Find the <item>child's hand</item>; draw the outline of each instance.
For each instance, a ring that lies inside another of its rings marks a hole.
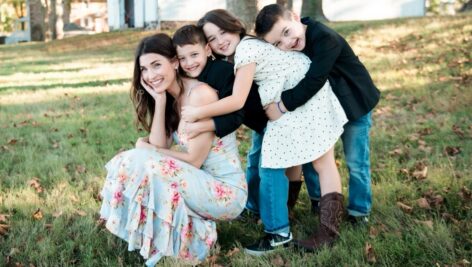
[[[152,148],[152,146],[153,145],[149,144],[149,137],[141,137],[137,139],[135,146],[137,148]]]
[[[279,119],[283,114],[280,110],[276,102],[275,104],[274,102],[269,104],[264,107],[265,112],[270,121],[274,121]]]
[[[199,126],[199,122],[195,122],[193,123],[186,123],[185,126],[185,130],[188,138],[191,139],[197,136],[201,133],[203,132]]]
[[[198,114],[199,108],[197,107],[187,105],[182,107],[181,115],[181,119],[186,122],[194,122],[198,120]]]

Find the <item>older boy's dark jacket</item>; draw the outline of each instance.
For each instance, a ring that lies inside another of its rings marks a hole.
[[[307,25],[306,32],[306,45],[303,52],[313,61],[304,79],[292,90],[283,91],[282,100],[287,109],[291,111],[304,104],[322,88],[328,78],[334,91],[338,98],[349,120],[355,120],[371,111],[379,101],[380,93],[374,84],[366,68],[360,61],[344,38],[334,31],[321,23],[308,18],[303,18],[302,23]]]
[[[253,84],[243,109],[226,115],[214,117],[215,129],[216,134],[218,137],[222,137],[234,131],[243,123],[250,128],[260,133],[261,133],[266,126],[268,120],[262,107],[260,97],[258,93],[257,86],[254,82]],[[218,91],[218,95],[220,99],[231,95],[234,81],[234,69],[232,64],[221,60],[209,60],[201,74],[198,76],[198,80],[207,84]]]

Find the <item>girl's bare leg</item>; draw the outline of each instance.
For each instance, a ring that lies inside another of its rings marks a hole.
[[[314,168],[317,172],[319,176],[321,193],[321,197],[329,193],[335,192],[340,193],[342,192],[341,182],[341,178],[339,173],[335,162],[334,151],[334,146],[322,156],[314,161],[312,163]]]

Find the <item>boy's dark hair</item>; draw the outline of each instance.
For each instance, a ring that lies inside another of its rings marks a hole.
[[[256,18],[255,27],[255,32],[258,37],[264,37],[273,27],[278,20],[282,18],[290,18],[291,14],[290,10],[281,5],[277,4],[271,4],[264,7],[258,14]]]
[[[206,45],[207,43],[206,39],[204,35],[203,30],[195,25],[185,25],[180,28],[174,33],[173,37],[173,41],[174,47],[188,45],[193,45],[197,44]]]

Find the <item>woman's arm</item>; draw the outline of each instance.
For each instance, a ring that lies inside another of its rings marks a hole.
[[[204,132],[193,138],[188,140],[187,148],[187,152],[172,151],[174,150],[159,148],[157,149],[160,153],[165,154],[178,159],[186,162],[198,168],[200,168],[203,163],[206,159],[211,148],[212,144],[215,134],[214,132]],[[205,105],[209,104],[218,100],[216,92],[211,88],[207,85],[200,85],[192,90],[192,92],[189,98],[189,104],[195,106],[201,105]]]
[[[193,122],[200,119],[213,117],[230,113],[243,108],[250,91],[256,68],[256,63],[250,63],[237,69],[232,95],[210,104],[198,107],[192,106],[185,106],[182,110],[182,119],[189,122]]]

